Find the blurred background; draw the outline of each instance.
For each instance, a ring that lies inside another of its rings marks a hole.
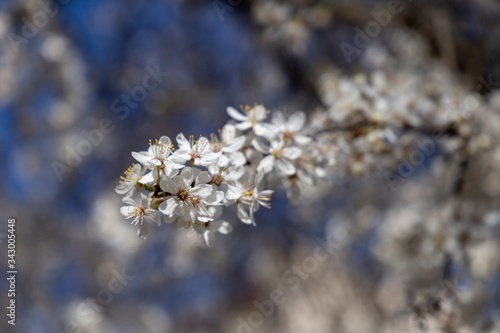
[[[396,244],[380,242],[386,229],[427,210],[421,201],[430,198],[440,173],[428,165],[422,170],[430,177],[413,176],[401,192],[393,193],[382,178],[365,175],[357,179],[341,173],[331,185],[305,195],[298,206],[291,206],[282,190],[273,196],[273,209],[257,213],[257,228],[240,223],[233,212],[226,217],[236,230],[229,236],[218,235],[215,247],[206,250],[192,245],[172,224],[154,228],[145,242],[136,237],[136,230],[119,213],[121,197],[114,192],[120,176],[133,161],[130,152],[147,149],[148,140],[168,136],[216,133],[227,121],[226,106],[262,104],[272,110],[313,112],[329,106],[324,91],[324,73],[333,72],[348,76],[388,67],[395,71],[437,63],[464,89],[489,97],[500,84],[500,2],[491,0],[399,1],[398,9],[374,36],[355,44],[356,34],[376,19],[372,11],[388,10],[390,1],[231,1],[39,0],[27,1],[2,0],[0,7],[0,171],[2,275],[6,273],[6,220],[13,217],[17,220],[17,326],[8,325],[3,313],[0,332],[387,332],[410,332],[421,313],[416,296],[408,294],[408,286],[428,289],[432,295],[453,294],[459,283],[452,279],[449,285],[412,277],[412,257],[404,265],[393,267]],[[470,323],[481,317],[482,324],[462,333],[494,330],[500,302],[497,268],[479,277],[489,294]],[[290,282],[288,274],[327,239],[334,240],[336,250],[304,277]],[[459,271],[443,253],[440,263],[425,265],[427,277],[443,274],[441,270]],[[493,224],[499,221],[497,187],[488,193],[492,204],[483,210]],[[498,247],[494,241],[490,247],[478,249],[491,255],[485,265],[495,267]],[[283,292],[283,304],[268,306],[272,291],[278,288]],[[2,277],[0,304],[5,310],[8,285]],[[469,206],[476,205],[472,191]]]

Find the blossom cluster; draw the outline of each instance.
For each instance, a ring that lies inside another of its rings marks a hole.
[[[333,155],[326,153],[333,147],[322,140],[316,140],[314,128],[306,125],[306,113],[296,112],[287,118],[283,112],[274,112],[268,122],[269,111],[261,105],[243,107],[241,112],[232,107],[227,108],[228,115],[232,118],[217,135],[213,134],[208,138],[201,135],[197,140],[192,136],[187,138],[181,133],[176,136],[177,149],[167,135],[149,143],[148,151],[132,152],[132,156],[140,164],[134,164],[128,168],[115,190],[124,196],[122,201],[128,205],[121,207],[121,214],[138,226],[138,236],[144,240],[150,233],[150,222],[161,226],[161,215],[165,223],[176,222],[178,227],[187,231],[187,236],[201,240],[209,247],[213,246],[215,233],[228,234],[232,231],[231,223],[220,218],[224,207],[236,205],[237,217],[242,223],[255,225],[254,213],[261,207],[271,208],[272,189],[263,189],[266,176],[271,175],[287,188],[287,197],[294,203],[298,202],[301,187],[315,184],[326,175],[335,161]]]

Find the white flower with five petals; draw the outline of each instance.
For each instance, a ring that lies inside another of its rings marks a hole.
[[[271,196],[274,192],[273,190],[259,190],[265,173],[258,172],[253,182],[238,182],[232,185],[228,185],[228,189],[226,197],[229,201],[238,202],[237,209],[237,216],[243,223],[255,225],[254,214],[258,209],[260,205],[267,208],[271,208],[270,202]]]
[[[275,112],[273,115],[272,122],[275,128],[280,139],[285,141],[289,140],[298,144],[303,145],[311,142],[311,138],[308,136],[301,133],[304,127],[306,120],[306,116],[304,112],[300,111],[293,113],[287,120],[282,112]]]
[[[203,222],[212,220],[213,218],[207,209],[207,205],[220,205],[224,195],[221,191],[214,191],[212,185],[206,183],[212,178],[206,171],[201,172],[199,169],[187,167],[182,170],[181,174],[173,178],[163,177],[160,181],[160,188],[164,191],[172,196],[159,205],[159,210],[167,216],[171,217],[177,215],[177,216],[188,215],[193,219],[196,218]]]
[[[143,183],[144,181],[142,178],[147,168],[142,168],[140,164],[132,164],[125,172],[125,176],[120,176],[121,179],[118,186],[115,188],[115,192],[119,194],[123,194],[125,195],[129,193],[135,189],[139,182]]]
[[[285,141],[281,140],[271,140],[270,145],[268,145],[261,140],[255,139],[251,142],[256,150],[257,150],[264,154],[269,154],[262,159],[257,167],[257,171],[267,173],[271,171],[275,167],[280,174],[289,176],[296,173],[296,167],[294,163],[294,160],[300,157],[302,153],[301,149],[295,146],[285,147]]]
[[[245,136],[237,136],[237,130],[235,125],[230,124],[226,124],[220,132],[220,139],[214,134],[211,135],[211,143],[213,151],[221,154],[217,163],[221,166],[226,166],[230,163],[236,166],[241,166],[246,163],[246,159],[244,154],[240,150],[243,146],[245,144],[246,138]]]
[[[244,114],[238,111],[232,107],[227,107],[226,110],[229,116],[239,122],[235,125],[237,129],[243,131],[247,130],[251,128],[257,136],[267,136],[272,131],[271,124],[264,122],[267,116],[268,111],[266,109],[263,105],[255,105],[254,107],[246,106],[244,109]]]
[[[153,145],[150,140],[150,146],[148,151],[132,152],[132,155],[138,162],[147,167],[152,168],[164,165],[170,168],[178,169],[184,167],[184,165],[172,162],[172,158],[170,155],[172,151],[172,146],[170,138],[167,136],[162,136],[158,141],[157,139]]]
[[[191,161],[191,166],[196,165],[206,166],[214,162],[221,154],[221,152],[215,152],[213,151],[210,143],[206,137],[201,136],[198,140],[194,140],[192,135],[188,141],[182,133],[177,135],[176,140],[178,144],[179,149],[174,152],[173,156],[173,160],[178,163],[184,163],[187,161]]]
[[[140,203],[138,203],[130,196],[124,197],[123,202],[130,205],[121,207],[120,212],[128,219],[133,218],[131,224],[136,225],[141,225],[138,231],[138,235],[141,239],[145,239],[149,234],[149,222],[154,222],[160,227],[161,221],[156,210],[149,208],[149,200],[144,194],[140,193]],[[147,222],[143,223],[145,219]]]

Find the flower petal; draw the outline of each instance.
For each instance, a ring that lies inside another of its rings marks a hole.
[[[226,109],[227,112],[230,117],[238,121],[245,121],[249,118],[247,116],[241,113],[234,108],[229,106]]]
[[[176,136],[176,140],[178,144],[179,150],[185,150],[190,151],[191,149],[191,145],[189,142],[182,133],[181,133]]]
[[[205,184],[211,181],[212,177],[207,171],[202,171],[204,172],[200,172],[196,178],[195,183],[196,184]]]
[[[268,173],[269,172],[273,169],[273,166],[275,161],[275,157],[272,155],[268,155],[261,160],[257,168],[257,171],[260,172]]]
[[[269,153],[271,148],[270,145],[269,145],[261,139],[256,138],[252,140],[252,146],[258,151],[264,154],[268,154]]]
[[[244,122],[242,122],[235,125],[236,128],[241,131],[244,131],[252,127],[252,124],[250,122],[246,121]]]
[[[236,166],[241,166],[245,165],[247,161],[245,156],[242,152],[238,151],[237,152],[231,153],[229,156],[231,163]]]
[[[140,163],[148,167],[152,165],[160,165],[161,163],[153,158],[148,152],[132,152],[131,155]],[[153,162],[153,161],[157,161],[154,163],[158,162],[160,164],[154,164]]]
[[[206,230],[203,234],[203,236],[206,246],[210,248],[211,247],[214,245],[215,241],[215,236],[212,230]]]
[[[285,175],[289,175],[287,176],[293,175],[296,173],[296,169],[294,163],[289,160],[281,160],[281,159],[276,161],[276,166],[279,172]]]
[[[300,111],[298,111],[293,114],[290,117],[287,122],[287,129],[293,132],[296,132],[302,129],[304,125],[306,120],[306,116],[304,112]]]
[[[302,150],[301,149],[297,147],[291,146],[292,147],[287,147],[282,150],[283,156],[291,160],[294,160],[301,156],[302,152]]]
[[[161,221],[159,217],[157,212],[155,210],[149,209],[146,212],[145,216],[155,223],[159,226],[161,225]]]
[[[170,138],[167,136],[162,136],[158,141],[159,144],[162,144],[168,147],[170,147],[172,144]]]
[[[178,184],[175,183],[172,178],[166,177],[162,177],[160,180],[160,188],[164,191],[170,193],[176,193],[176,188]]]
[[[223,147],[222,151],[227,152],[235,152],[237,151],[244,145],[246,138],[245,136],[241,136],[231,140],[227,145]]]
[[[128,183],[123,183],[116,186],[115,191],[116,193],[120,194],[124,194],[130,191],[134,185],[132,182],[126,182]]]
[[[217,231],[222,234],[227,234],[231,233],[233,229],[230,223],[226,221],[222,221],[221,225],[217,228]]]
[[[228,142],[232,141],[236,136],[236,128],[234,125],[230,124],[226,124],[222,129],[221,133],[220,135],[222,140],[227,143]]]
[[[164,214],[168,216],[172,216],[178,206],[177,200],[173,198],[169,198],[169,199],[159,205],[159,210]]]
[[[142,193],[140,193],[141,197],[141,205],[143,208],[147,208],[149,205],[149,200],[147,196]]]
[[[136,207],[132,206],[123,206],[120,208],[120,212],[123,216],[128,217],[130,217],[135,213],[136,209]]]
[[[149,236],[150,232],[150,227],[148,222],[146,222],[141,224],[138,229],[137,234],[140,239],[144,240]]]
[[[243,204],[239,203],[237,207],[237,215],[238,217],[243,223],[248,224],[253,224],[253,222],[249,215],[248,214]]]
[[[277,128],[271,124],[267,123],[258,123],[253,126],[253,129],[256,135],[259,136],[269,139],[276,135],[277,132]]]
[[[189,192],[199,198],[203,198],[202,199],[206,198],[212,194],[213,189],[212,185],[208,184],[200,184],[196,186]]]
[[[183,181],[187,187],[190,187],[195,178],[193,168],[189,167],[185,167],[181,172],[180,176]]]

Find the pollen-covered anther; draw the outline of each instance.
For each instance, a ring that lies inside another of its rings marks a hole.
[[[176,198],[179,200],[177,201],[181,201],[186,202],[189,198],[189,196],[188,189],[183,190],[182,188],[177,188],[176,193],[177,191]]]
[[[190,199],[190,203],[191,203],[193,207],[198,207],[200,205],[201,201],[201,199],[197,197],[191,197]]]
[[[132,171],[135,164],[136,163],[132,163],[132,165],[124,172],[125,176],[120,176],[121,181],[120,179],[119,183],[121,184],[125,182],[127,180],[133,181],[134,180],[132,176]]]
[[[216,184],[214,185],[220,186],[221,183],[223,179],[221,175],[219,174],[215,175],[214,175],[211,181],[211,183]]]

